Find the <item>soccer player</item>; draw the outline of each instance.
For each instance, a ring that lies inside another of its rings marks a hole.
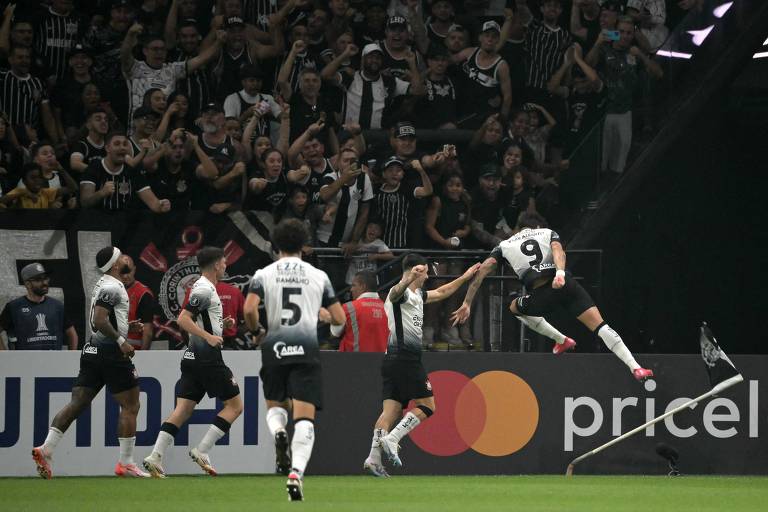
[[[70,425],[90,404],[105,384],[115,400],[120,406],[118,433],[120,456],[114,470],[116,475],[122,477],[150,477],[133,462],[133,451],[135,444],[136,420],[140,405],[137,372],[130,358],[134,355],[134,348],[126,339],[129,331],[141,331],[141,322],[128,322],[129,299],[124,286],[120,279],[120,273],[126,266],[126,261],[117,247],[107,246],[96,254],[96,266],[103,275],[96,284],[92,293],[89,326],[91,332],[89,341],[84,346],[81,354],[79,374],[73,384],[71,401],[54,417],[44,444],[32,449],[32,456],[41,477],[48,479],[52,477],[51,461],[54,450]]]
[[[196,255],[202,275],[193,286],[189,300],[179,315],[177,323],[189,336],[189,342],[181,361],[181,378],[178,386],[176,407],[162,425],[152,452],[144,461],[144,466],[154,478],[166,477],[162,462],[165,451],[173,442],[180,428],[190,417],[196,406],[207,392],[209,397],[220,399],[225,404],[198,445],[190,450],[189,455],[205,472],[212,476],[217,474],[208,454],[214,444],[228,432],[232,424],[242,413],[243,408],[239,387],[231,371],[224,363],[221,352],[223,343],[222,332],[233,325],[234,321],[231,317],[223,318],[222,304],[216,289],[216,282],[225,275],[226,261],[223,249],[214,247],[203,247]]]
[[[259,327],[259,306],[263,301],[268,321],[267,334],[262,346],[262,367],[260,373],[267,405],[266,421],[270,432],[275,438],[277,472],[288,473],[287,490],[291,501],[303,501],[303,475],[311,454],[314,442],[314,421],[316,410],[322,409],[322,377],[317,336],[318,313],[323,306],[330,314],[332,325],[344,325],[345,315],[326,273],[301,260],[302,248],[309,238],[304,224],[297,219],[285,219],[278,224],[273,233],[272,241],[279,251],[279,260],[256,272],[251,281],[244,308],[245,319],[249,329],[256,331]],[[292,401],[294,432],[289,451],[287,431],[289,399]]]
[[[530,292],[513,300],[509,310],[527,327],[555,341],[553,353],[559,354],[576,346],[575,341],[562,334],[545,320],[543,316],[558,306],[566,309],[591,331],[597,335],[613,353],[630,368],[635,379],[642,382],[653,376],[653,371],[640,367],[618,333],[608,326],[589,295],[576,280],[570,278],[565,272],[566,256],[558,234],[546,227],[546,222],[538,213],[527,213],[520,214],[517,227],[519,232],[498,245],[484,262],[468,289],[463,303],[452,315],[455,324],[464,322],[469,318],[471,304],[484,278],[493,271],[498,263],[506,261]]]
[[[435,403],[431,386],[421,361],[423,314],[424,304],[446,300],[478,271],[480,263],[473,265],[460,277],[434,290],[424,291],[423,286],[427,278],[427,259],[420,255],[413,253],[406,256],[402,261],[403,274],[400,282],[391,288],[384,304],[390,331],[386,354],[382,363],[383,393],[383,403],[382,412],[375,424],[370,453],[363,466],[366,471],[375,476],[388,477],[381,459],[382,451],[394,466],[402,466],[398,452],[401,439],[434,413]],[[403,417],[402,412],[411,399],[417,406]],[[400,418],[399,423],[390,431],[391,426]]]

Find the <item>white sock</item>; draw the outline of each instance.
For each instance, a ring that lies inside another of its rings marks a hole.
[[[412,412],[408,412],[391,432],[386,436],[398,443],[402,438],[419,425],[421,420],[414,414]]]
[[[542,317],[522,315],[518,315],[518,319],[527,327],[536,332],[551,339],[561,345],[565,340],[566,336],[560,332]]]
[[[286,426],[288,422],[288,414],[287,410],[281,407],[270,407],[266,414],[266,420],[268,428],[273,438],[277,432],[286,430]]]
[[[294,433],[291,445],[292,459],[292,469],[297,471],[302,477],[311,456],[315,438],[314,431],[314,422],[306,420],[299,420],[294,426]]]
[[[162,458],[167,447],[171,446],[174,441],[174,437],[169,433],[165,431],[160,431],[152,452],[158,454]]]
[[[226,433],[214,425],[211,425],[206,433],[200,442],[197,447],[200,452],[207,454],[212,448],[215,443],[226,434]]]
[[[379,443],[380,438],[384,437],[388,432],[384,429],[376,428],[378,429],[374,429],[370,452],[368,458],[374,461],[375,463],[380,464],[382,463],[381,458],[381,449]]]
[[[120,447],[120,457],[119,462],[124,465],[134,464],[133,455],[133,451],[137,437],[133,437],[125,438],[118,438]]]
[[[629,349],[626,347],[618,333],[606,324],[604,324],[597,332],[597,334],[611,351],[618,357],[633,371],[641,366],[637,363]]]
[[[46,438],[42,446],[44,450],[48,455],[52,455],[57,445],[63,436],[63,432],[58,429],[54,427],[50,427]]]

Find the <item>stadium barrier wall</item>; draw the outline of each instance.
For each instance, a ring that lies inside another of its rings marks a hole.
[[[703,361],[698,355],[639,355],[639,362],[653,369],[657,378],[640,385],[613,354],[568,354],[558,357],[547,354],[489,353],[426,353],[424,360],[436,398],[436,413],[401,443],[404,467],[392,474],[517,474],[562,473],[570,460],[710,389]],[[657,442],[664,442],[680,452],[679,467],[684,474],[768,474],[768,441],[765,434],[767,415],[768,356],[731,356],[746,381],[719,396],[680,413],[580,464],[579,474],[667,474],[666,462],[654,453]],[[7,352],[0,355],[0,476],[35,475],[29,449],[43,441],[50,420],[69,398],[69,388],[78,368],[78,353]],[[316,422],[317,439],[308,474],[359,474],[370,446],[373,425],[381,408],[380,354],[322,353],[325,405]],[[274,449],[264,421],[264,404],[259,378],[260,352],[224,352],[224,357],[236,376],[244,396],[245,413],[211,455],[221,473],[271,473],[274,463]],[[117,406],[101,392],[88,413],[72,425],[60,444],[53,462],[56,475],[110,475],[118,452],[115,430]],[[136,355],[135,363],[142,380],[142,408],[139,415],[136,456],[141,459],[150,451],[161,422],[171,412],[181,353],[153,351]],[[168,473],[195,473],[198,469],[185,457],[190,444],[199,441],[214,413],[215,401],[205,397],[189,429],[184,429],[168,456]]]

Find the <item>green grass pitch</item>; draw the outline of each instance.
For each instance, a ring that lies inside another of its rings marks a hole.
[[[575,476],[571,478],[560,476],[396,476],[387,480],[361,476],[307,476],[304,487],[306,502],[288,503],[284,476],[215,476],[182,476],[143,481],[113,478],[61,478],[48,481],[31,478],[0,478],[0,510],[7,511],[149,511],[263,511],[302,510],[344,512],[348,511],[363,512],[408,510],[421,512],[540,511],[634,512],[643,510],[684,512],[765,511],[768,500],[768,477],[715,477]]]

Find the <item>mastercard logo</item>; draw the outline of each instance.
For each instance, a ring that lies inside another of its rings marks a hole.
[[[510,455],[523,448],[534,435],[539,421],[539,405],[535,394],[529,385],[517,375],[504,371],[489,371],[470,378],[459,372],[443,370],[430,373],[429,378],[435,395],[436,413],[410,434],[412,441],[425,452],[438,456],[451,456],[460,454],[469,449],[481,454],[494,457]]]

